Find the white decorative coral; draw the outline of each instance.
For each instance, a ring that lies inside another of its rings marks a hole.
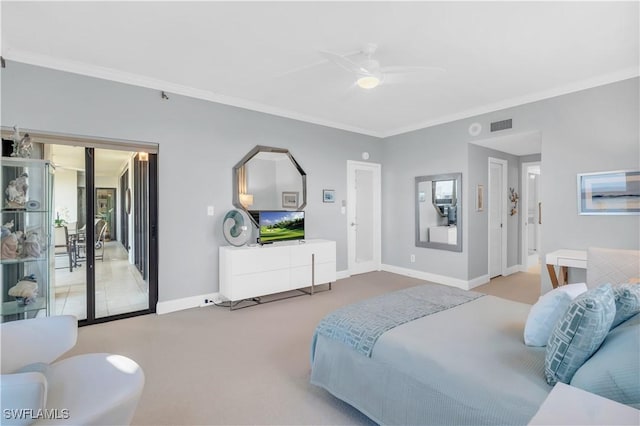
[[[18,298],[24,298],[26,303],[30,303],[34,301],[38,294],[38,285],[36,282],[25,280],[21,280],[14,286],[9,289],[8,292],[9,295]]]

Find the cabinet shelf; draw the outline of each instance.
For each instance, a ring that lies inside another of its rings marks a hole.
[[[47,257],[40,257],[36,258],[32,257],[26,257],[28,258],[7,259],[2,259],[0,260],[0,264],[6,265],[17,264],[25,263],[29,262],[48,261]]]
[[[23,314],[28,312],[32,312],[40,310],[46,308],[46,297],[37,297],[35,301],[27,305],[22,306],[18,305],[17,301],[10,301],[2,303],[1,308],[0,315],[10,315]]]
[[[0,211],[4,214],[14,214],[23,213],[27,214],[36,213],[40,214],[45,213],[49,213],[48,211],[40,209],[37,210],[17,209],[4,208]]]

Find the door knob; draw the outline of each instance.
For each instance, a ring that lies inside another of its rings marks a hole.
[[[350,222],[352,223],[350,224],[352,227],[358,225],[354,222]]]

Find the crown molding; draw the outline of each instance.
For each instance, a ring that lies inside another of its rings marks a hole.
[[[381,133],[346,124],[323,119],[276,107],[240,98],[215,93],[211,91],[199,89],[162,80],[109,68],[49,56],[17,49],[2,47],[2,57],[8,60],[101,79],[152,89],[159,90],[169,93],[213,102],[249,110],[309,123],[374,137],[383,138]]]
[[[533,93],[522,96],[480,106],[461,112],[444,116],[412,125],[399,128],[389,132],[384,132],[382,137],[386,138],[442,124],[473,117],[501,110],[515,107],[571,93],[637,77],[640,76],[640,67],[631,67],[619,71],[575,82],[548,90]]]
[[[388,132],[375,131],[303,114],[288,110],[240,98],[219,94],[209,91],[173,83],[136,74],[64,59],[55,58],[50,56],[8,47],[2,47],[2,57],[9,60],[81,75],[162,91],[263,113],[309,123],[383,139],[438,125],[469,118],[493,112],[543,100],[640,76],[640,67],[631,67],[615,72],[561,86],[555,88],[480,106],[457,113],[443,116],[430,120],[398,128]]]

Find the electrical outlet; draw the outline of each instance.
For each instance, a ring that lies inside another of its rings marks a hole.
[[[214,299],[210,298],[205,298],[201,304],[200,303],[200,307],[206,307],[204,306],[214,305],[215,303]]]
[[[411,254],[410,257],[410,261],[411,263],[415,263],[415,254]]]

